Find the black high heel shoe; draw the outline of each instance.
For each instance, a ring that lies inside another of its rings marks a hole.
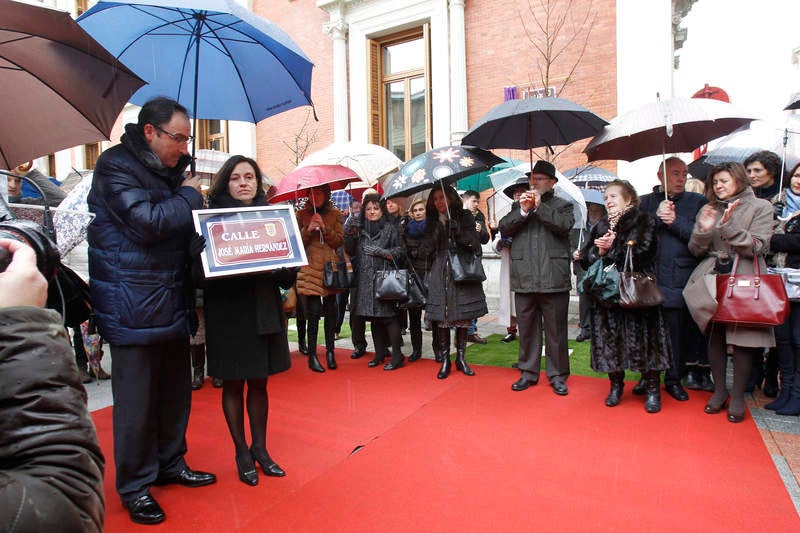
[[[251,456],[261,467],[265,475],[272,477],[284,477],[286,474],[284,470],[271,459],[266,450],[256,450],[251,448]]]
[[[239,456],[241,455],[235,455],[235,460],[240,481],[250,486],[256,486],[258,483],[258,477],[252,455]]]
[[[720,412],[724,408],[727,403],[729,399],[729,395],[727,395],[721,403],[717,404],[710,401],[708,403],[705,407],[704,412],[707,414],[716,414]]]

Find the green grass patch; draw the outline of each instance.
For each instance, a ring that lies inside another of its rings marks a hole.
[[[291,342],[298,342],[298,337],[296,327],[296,318],[291,318],[288,322],[289,329],[288,332],[288,340]],[[351,331],[348,322],[345,320],[342,325],[341,330],[339,334],[339,338],[347,338],[351,337]],[[324,338],[324,319],[320,320],[319,333],[320,338]],[[366,332],[370,332],[370,325],[367,321]]]
[[[493,334],[487,337],[488,343],[484,345],[476,344],[468,344],[467,359],[469,363],[503,367],[509,367],[518,360],[518,341],[507,343],[500,342],[503,336],[498,334]],[[570,371],[572,375],[576,375],[607,378],[607,374],[592,371],[590,361],[590,343],[570,340],[569,347],[572,351],[570,358]],[[633,372],[626,372],[626,380],[638,380],[641,375]],[[543,356],[542,361],[542,369],[544,369],[545,361]]]

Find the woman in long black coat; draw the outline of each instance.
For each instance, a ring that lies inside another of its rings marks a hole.
[[[430,267],[429,258],[420,253],[420,248],[424,241],[424,234],[426,223],[425,200],[419,199],[411,204],[408,214],[404,216],[399,226],[399,231],[406,250],[406,258],[410,268],[416,275],[418,281],[424,285]],[[407,307],[412,347],[412,353],[409,357],[409,361],[416,361],[421,357],[422,347],[422,312],[425,304],[415,307],[411,306]],[[439,346],[437,341],[434,350]]]
[[[294,270],[280,269],[275,271],[206,280],[204,289],[204,310],[206,322],[206,345],[209,374],[223,380],[222,408],[235,448],[237,468],[240,480],[249,485],[257,485],[258,479],[254,461],[259,463],[266,475],[280,477],[286,474],[271,458],[266,449],[266,430],[268,414],[267,380],[269,376],[286,370],[291,366],[286,324],[279,288],[291,288],[295,278]],[[214,178],[208,195],[210,208],[228,208],[262,206],[267,204],[263,189],[261,172],[256,162],[243,156],[233,156],[223,166]],[[249,450],[246,441],[244,428],[245,382],[247,386],[246,405],[252,441]]]
[[[461,199],[453,187],[437,185],[431,192],[426,205],[426,225],[420,254],[431,258],[431,266],[428,281],[428,296],[425,309],[426,317],[438,331],[439,345],[438,355],[442,360],[442,366],[436,377],[445,379],[451,371],[450,350],[450,327],[456,327],[456,368],[470,377],[475,372],[468,366],[465,357],[467,341],[467,332],[472,320],[488,313],[485,297],[481,282],[454,283],[449,256],[449,249],[459,250],[463,253],[481,253],[481,244],[473,216],[468,210],[463,209]]]
[[[640,372],[644,376],[646,387],[645,410],[651,414],[661,410],[660,391],[660,373],[668,368],[671,360],[671,348],[668,334],[660,306],[649,308],[625,309],[616,304],[608,304],[594,298],[590,312],[591,324],[591,365],[594,371],[608,373],[612,388],[604,403],[610,407],[618,405],[622,396],[625,370]],[[631,241],[634,271],[655,274],[657,266],[657,241],[654,219],[646,212],[639,210],[639,198],[630,183],[624,180],[615,180],[606,186],[605,195],[608,223],[596,224],[580,255],[581,266],[586,270],[594,261],[601,261],[604,266],[614,264],[619,272],[623,270],[628,245]]]
[[[369,368],[381,364],[390,345],[392,355],[390,363],[383,366],[384,370],[394,370],[402,366],[404,358],[401,352],[401,341],[399,311],[395,302],[376,299],[375,275],[378,270],[391,270],[404,257],[404,249],[397,228],[391,221],[377,194],[368,194],[363,197],[361,211],[358,223],[350,226],[344,236],[344,248],[358,266],[357,275],[357,292],[356,313],[371,321],[371,328],[375,350],[375,358],[368,363]]]

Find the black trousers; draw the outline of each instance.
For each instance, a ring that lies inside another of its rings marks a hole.
[[[687,361],[707,364],[707,355],[704,361],[698,361],[697,355],[691,356],[690,353],[697,354],[698,348],[702,351],[707,342],[689,313],[688,308],[663,308],[662,313],[668,328],[673,357],[669,368],[665,372],[664,379],[665,385],[679,384],[684,373]]]
[[[519,355],[518,366],[523,378],[538,382],[539,377],[542,351],[542,332],[545,336],[546,374],[551,383],[557,380],[565,382],[570,373],[568,350],[567,325],[568,319],[569,291],[552,293],[525,293],[515,292],[515,304],[519,335]]]
[[[362,316],[358,315],[358,292],[357,288],[350,288],[350,300],[349,323],[351,330],[351,336],[353,345],[356,350],[365,351],[367,347],[366,330],[366,319]]]
[[[177,473],[186,467],[184,456],[187,450],[185,434],[188,423],[191,403],[191,387],[189,337],[185,339],[144,346],[111,346],[112,362],[113,430],[117,491],[123,501],[129,501],[147,493],[150,487],[159,475],[169,476]]]

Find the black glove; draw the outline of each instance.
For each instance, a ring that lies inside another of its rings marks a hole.
[[[365,244],[363,247],[364,252],[368,255],[379,257],[385,257],[389,255],[388,251],[382,248],[375,245],[369,244]]]
[[[785,204],[782,202],[775,202],[773,205],[773,217],[776,219],[782,215]]]
[[[201,234],[195,233],[189,240],[188,250],[190,257],[197,257],[202,253],[205,248],[206,244],[206,239]]]

